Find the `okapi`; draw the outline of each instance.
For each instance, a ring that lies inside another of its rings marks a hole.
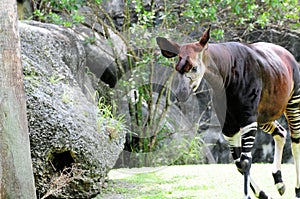
[[[285,129],[276,121],[283,113],[288,121],[292,143],[292,151],[296,168],[296,189],[295,187],[296,198],[300,198],[300,76],[299,65],[291,53],[282,47],[274,44],[262,42],[250,44],[246,44],[235,42],[230,42],[215,44],[209,44],[210,32],[210,26],[203,34],[198,42],[181,45],[161,37],[156,38],[158,46],[160,47],[162,55],[168,58],[178,57],[178,61],[175,67],[180,78],[178,86],[175,92],[178,101],[186,101],[191,93],[197,89],[203,77],[210,84],[213,90],[213,100],[216,113],[219,120],[222,125],[222,131],[224,138],[228,141],[230,150],[235,163],[238,169],[244,176],[244,198],[249,199],[249,187],[251,187],[256,197],[261,199],[270,198],[261,190],[257,186],[250,176],[250,171],[252,160],[251,150],[253,146],[257,129],[260,128],[264,131],[272,135],[275,142],[275,147],[273,167],[273,175],[276,186],[281,196],[285,191],[285,186],[282,179],[281,172],[281,165],[283,149],[287,133]]]

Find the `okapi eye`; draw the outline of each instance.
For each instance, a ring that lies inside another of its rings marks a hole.
[[[193,66],[195,67],[192,67],[192,72],[197,72],[197,66]]]

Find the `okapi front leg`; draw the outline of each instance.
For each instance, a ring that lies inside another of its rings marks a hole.
[[[231,137],[228,137],[224,135],[224,137],[228,142],[230,151],[234,161],[234,163],[240,162],[241,150],[241,132],[236,133],[234,136]],[[238,169],[241,169],[239,166]]]
[[[244,190],[245,198],[249,199],[250,198],[249,194],[250,180],[250,170],[252,162],[252,158],[251,151],[252,150],[255,138],[255,136],[257,129],[257,122],[254,122],[246,126],[241,129],[242,143],[242,150],[240,159],[241,167],[242,171],[244,175]]]
[[[251,151],[253,147],[254,142],[257,129],[258,126],[256,121],[246,126],[241,129],[241,140],[242,148],[240,160],[241,167],[244,177],[244,190],[245,198],[249,199],[250,198],[249,194],[250,180],[250,170],[252,162],[252,158]]]
[[[250,183],[251,188],[257,198],[262,199],[267,199],[269,198],[256,184],[249,176],[252,159],[251,156],[251,151],[254,141],[255,137],[255,133],[257,129],[257,123],[253,123],[243,128],[237,133],[233,136],[232,137],[228,137],[224,135],[224,138],[228,141],[231,154],[239,172],[245,176],[245,190],[244,188],[245,196],[246,198],[250,198],[248,191],[249,183]],[[243,156],[242,153],[242,135],[240,134],[243,134],[244,146],[244,150],[245,154]],[[242,167],[245,166],[245,162],[246,158],[248,162],[248,168]],[[245,173],[245,169],[246,171],[246,176]]]

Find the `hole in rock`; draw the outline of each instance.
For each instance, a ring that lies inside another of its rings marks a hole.
[[[66,168],[70,168],[72,167],[72,163],[75,163],[74,158],[72,156],[70,151],[66,151],[64,152],[56,152],[51,155],[53,155],[52,164],[56,170],[61,172]]]

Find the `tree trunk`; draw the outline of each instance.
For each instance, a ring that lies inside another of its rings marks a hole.
[[[32,199],[36,198],[34,184],[32,165],[30,154],[30,147],[26,113],[25,96],[22,75],[20,44],[17,22],[17,10],[16,1],[8,0],[1,0],[0,3],[0,84],[0,199],[17,199],[21,198],[28,199]]]

